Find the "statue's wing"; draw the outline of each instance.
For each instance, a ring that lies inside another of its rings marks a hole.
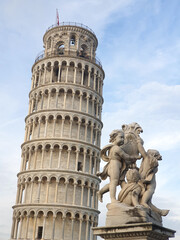
[[[109,156],[109,151],[113,145],[114,144],[109,144],[105,146],[101,151],[101,159],[106,162],[109,162],[110,161]]]

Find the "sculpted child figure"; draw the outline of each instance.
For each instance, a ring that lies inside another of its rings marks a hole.
[[[140,206],[140,199],[142,195],[144,190],[144,186],[140,183],[140,175],[137,169],[129,169],[126,175],[127,182],[124,184],[118,196],[118,198],[119,202],[127,204],[127,205],[136,207]]]
[[[117,202],[116,197],[116,187],[119,185],[123,186],[125,175],[128,169],[128,166],[133,163],[137,161],[136,160],[142,158],[139,156],[131,156],[124,152],[124,151],[121,146],[124,144],[124,132],[120,130],[114,130],[110,135],[110,140],[109,140],[111,144],[107,145],[102,149],[101,153],[101,157],[104,161],[108,162],[105,166],[102,173],[97,173],[97,175],[101,177],[104,181],[109,175],[110,179],[110,183],[105,185],[98,193],[98,197],[101,202],[102,202],[102,198],[104,193],[110,191],[110,194],[111,202]]]
[[[169,210],[162,210],[156,207],[152,204],[152,197],[155,191],[156,185],[156,178],[155,174],[157,173],[158,169],[158,161],[163,159],[162,158],[162,157],[158,151],[150,149],[146,152],[142,144],[140,139],[137,140],[138,144],[138,147],[140,152],[143,157],[143,159],[141,163],[139,171],[141,179],[141,181],[143,184],[145,188],[145,191],[143,195],[142,194],[141,204],[147,208],[149,208],[156,212],[162,216],[166,216],[168,214]]]

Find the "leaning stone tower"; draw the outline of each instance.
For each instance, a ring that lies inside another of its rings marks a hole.
[[[101,118],[102,105],[103,103],[102,92],[104,73],[101,63],[96,59],[96,50],[98,41],[93,31],[86,26],[75,23],[61,23],[63,24],[51,26],[44,35],[43,40],[45,50],[36,59],[32,69],[32,81],[31,90],[29,94],[29,111],[25,121],[25,138],[22,147],[22,158],[20,171],[18,174],[18,179],[16,203],[13,207],[14,208],[11,235],[11,239],[24,239],[33,240],[37,239],[50,240],[92,240],[93,238],[91,227],[96,226],[98,221],[98,209],[97,193],[99,186],[99,180],[95,173],[99,170],[100,160],[100,141],[102,125]]]

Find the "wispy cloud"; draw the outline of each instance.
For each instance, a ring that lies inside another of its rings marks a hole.
[[[124,95],[123,100],[121,97],[121,102],[118,101],[114,102],[109,99],[106,107],[107,111],[103,114],[104,127],[105,131],[114,128],[119,128],[123,123],[136,121],[142,124],[144,129],[146,141],[145,142],[148,147],[158,148],[160,150],[167,150],[172,148],[176,148],[180,143],[180,139],[178,131],[176,130],[180,128],[180,118],[179,120],[180,106],[179,100],[180,92],[180,85],[170,86],[162,84],[156,82],[152,82],[143,85],[139,88],[128,91]],[[121,90],[117,91],[113,93],[117,96],[121,96]],[[111,106],[111,110],[112,111],[108,112],[109,106]],[[112,121],[115,125],[111,126]]]

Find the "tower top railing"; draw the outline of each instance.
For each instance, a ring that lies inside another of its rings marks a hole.
[[[54,54],[54,52],[50,53],[47,54],[47,57],[54,57],[52,56],[56,57],[71,56],[82,58],[82,59],[86,59],[93,62],[94,63],[98,65],[102,68],[102,66],[101,62],[98,57],[93,57],[80,55],[79,52],[75,52],[69,51],[67,52],[63,53],[65,54],[59,55],[59,54],[55,52]],[[35,59],[35,63],[42,59],[46,57],[45,54],[44,50],[42,51],[37,55]]]
[[[93,30],[87,26],[83,24],[74,22],[60,22],[62,23],[51,25],[46,31],[46,32],[53,28],[61,26],[75,26],[80,27],[86,29],[92,33],[96,36]]]

